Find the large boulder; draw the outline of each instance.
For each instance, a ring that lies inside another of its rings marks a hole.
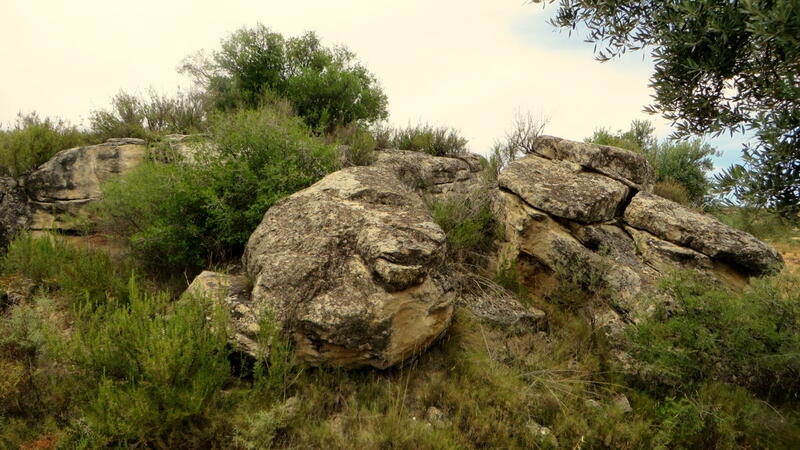
[[[311,365],[350,367],[369,366],[384,368],[394,365],[425,349],[448,327],[453,313],[454,292],[440,272],[446,236],[433,221],[422,199],[390,170],[384,167],[352,167],[329,175],[314,185],[283,200],[271,208],[248,241],[243,259],[248,274],[253,283],[252,302],[261,313],[277,320],[294,341],[297,359]]]
[[[73,148],[60,151],[52,158],[40,166],[26,178],[26,186],[32,212],[31,229],[42,230],[55,228],[64,229],[74,228],[75,225],[65,218],[80,215],[86,205],[98,199],[101,195],[101,183],[113,177],[127,172],[145,160],[147,149],[142,139],[110,139],[105,143],[97,145]]]
[[[582,171],[580,166],[573,163],[547,159],[532,155],[512,162],[498,179],[499,186],[513,193],[535,208],[557,217],[584,223],[607,221],[615,217],[628,196],[629,188],[620,182],[596,173]]]
[[[24,187],[20,181],[10,177],[0,177],[0,248],[7,246],[17,232],[28,228],[31,214]]]
[[[549,159],[567,161],[578,164],[585,169],[597,172],[621,182],[637,190],[651,191],[655,181],[655,171],[651,164],[640,154],[617,147],[572,141],[552,136],[540,136],[535,140],[533,145],[535,154]]]
[[[713,217],[693,211],[676,203],[654,195],[642,192],[635,196],[625,211],[624,220],[631,227],[649,232],[657,237],[678,245],[688,247],[711,258],[738,266],[755,275],[770,273],[783,265],[783,259],[778,252],[750,234],[725,225]]]

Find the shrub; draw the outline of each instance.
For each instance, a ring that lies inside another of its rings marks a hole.
[[[111,110],[95,110],[90,117],[91,128],[96,134],[104,139],[115,137],[130,137],[152,139],[158,134],[179,133],[187,134],[204,131],[206,127],[207,101],[202,93],[195,91],[186,93],[178,92],[174,98],[159,94],[152,89],[148,91],[148,97],[141,97],[121,91],[111,99]]]
[[[800,279],[790,276],[757,280],[743,293],[733,293],[706,285],[689,273],[674,276],[663,283],[663,290],[675,300],[675,307],[668,310],[662,304],[658,314],[633,326],[628,334],[633,356],[643,362],[639,376],[647,386],[660,386],[670,392],[687,392],[704,380],[733,383],[771,397],[792,397],[800,391]]]
[[[337,126],[343,126],[355,122],[373,122],[387,117],[386,98],[373,75],[358,62],[354,54],[344,47],[325,48],[317,36],[311,32],[299,37],[287,38],[259,24],[254,28],[241,28],[223,41],[220,49],[213,52],[210,58],[200,53],[185,61],[181,70],[193,76],[198,84],[207,90],[217,108],[224,110],[259,107],[265,94],[271,92],[290,101],[298,113],[312,129],[330,132]]]
[[[0,130],[0,176],[19,176],[31,169],[35,168],[48,160],[60,150],[99,142],[94,136],[75,127],[60,119],[40,118],[35,112],[27,115],[19,114],[13,128],[6,130]]]
[[[143,293],[132,278],[129,289],[131,293],[129,302],[124,304],[111,300],[93,310],[82,309],[77,312],[75,332],[68,345],[69,358],[80,376],[92,387],[82,408],[83,422],[75,424],[73,439],[81,439],[91,447],[159,444],[168,447],[193,441],[196,445],[204,441],[202,434],[193,430],[200,430],[206,413],[229,374],[227,355],[226,318],[222,310],[213,308],[207,299],[190,297],[173,304],[170,296],[164,293]]]
[[[259,111],[244,111],[214,117],[212,145],[198,151],[193,164],[162,164],[153,162],[141,165],[126,176],[114,179],[103,187],[103,200],[97,204],[98,214],[106,228],[128,239],[136,252],[153,268],[172,270],[196,270],[213,263],[237,257],[268,208],[280,199],[312,184],[338,167],[335,148],[311,136],[306,126],[297,117],[286,117],[274,111],[264,109]]]
[[[467,151],[466,146],[468,142],[465,138],[461,137],[455,129],[444,127],[434,127],[428,124],[421,124],[395,130],[393,134],[392,143],[393,147],[403,150],[421,151],[436,156],[445,156],[463,153]]]
[[[95,304],[103,302],[109,297],[124,301],[128,296],[126,279],[131,270],[123,264],[113,262],[106,253],[70,244],[62,238],[56,235],[35,237],[26,233],[17,236],[10,244],[7,252],[0,260],[0,271],[5,274],[14,274],[24,276],[43,288],[63,291],[70,298]]]
[[[673,180],[667,179],[668,180],[657,182],[654,187],[653,193],[657,195],[683,205],[688,205],[690,202],[689,194],[683,185]]]
[[[469,195],[452,195],[432,201],[430,206],[433,219],[445,232],[448,245],[451,255],[449,259],[459,262],[467,262],[476,263],[480,256],[489,252],[498,236],[499,226],[491,209],[489,190],[474,191]]]
[[[794,228],[792,223],[786,219],[765,209],[745,206],[731,206],[727,207],[719,207],[711,209],[711,213],[721,221],[727,225],[749,233],[762,240],[777,241],[790,238],[797,233]]]
[[[345,127],[337,127],[332,134],[327,137],[328,140],[342,145],[342,166],[359,166],[370,165],[375,159],[374,151],[376,147],[376,141],[372,134],[367,128],[362,125],[356,124],[351,124]]]

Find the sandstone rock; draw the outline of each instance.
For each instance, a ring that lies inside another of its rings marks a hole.
[[[468,193],[480,180],[480,174],[483,169],[480,156],[473,154],[467,154],[450,157],[434,157],[422,152],[388,149],[376,151],[376,159],[372,166],[388,168],[407,185],[413,189],[421,190],[434,195],[454,193]]]
[[[31,229],[40,230],[55,228],[71,228],[75,226],[64,220],[65,215],[79,215],[85,206],[101,196],[100,184],[112,177],[127,172],[142,162],[146,155],[146,148],[142,139],[109,139],[106,143],[97,145],[62,150],[28,176],[26,182],[32,213]]]
[[[579,166],[561,161],[553,161],[535,156],[529,156],[512,162],[500,176],[498,182],[501,187],[514,193],[531,206],[554,216],[583,223],[599,222],[613,219],[627,197],[629,190],[624,184],[599,174],[582,172]]]
[[[783,260],[779,253],[766,244],[747,233],[725,225],[713,217],[692,211],[676,203],[651,194],[641,192],[634,197],[624,213],[624,221],[632,227],[650,232],[657,237],[679,245],[688,247],[714,259],[736,265],[753,274],[758,275],[769,273],[783,266]]]
[[[623,183],[638,190],[651,191],[655,181],[655,171],[651,164],[640,154],[627,150],[611,146],[594,144],[572,141],[551,136],[540,136],[534,142],[534,153],[549,159],[567,161],[579,164],[586,169],[598,172]]]
[[[250,283],[246,276],[224,274],[208,271],[204,271],[191,282],[184,295],[194,295],[205,296],[222,303],[229,310],[233,332],[233,344],[239,350],[254,356],[262,355],[267,349],[260,349],[258,345],[259,315],[250,299]]]
[[[27,196],[22,183],[10,177],[0,177],[0,248],[7,246],[16,234],[21,230],[27,229],[30,223],[31,213],[27,200]]]
[[[447,328],[453,315],[454,292],[438,271],[444,252],[444,233],[433,221],[423,201],[390,170],[384,167],[352,167],[329,175],[314,185],[287,198],[271,208],[248,242],[243,260],[253,284],[252,301],[259,311],[269,311],[294,340],[296,357],[305,364],[348,367],[371,366],[385,369],[423,350]]]

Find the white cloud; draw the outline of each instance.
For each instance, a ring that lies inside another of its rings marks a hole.
[[[646,73],[624,64],[600,64],[583,54],[547,47],[514,32],[513,25],[523,17],[530,26],[548,28],[541,7],[526,5],[521,0],[404,1],[320,0],[200,1],[172,0],[135,2],[5,0],[0,7],[0,62],[0,122],[12,121],[19,110],[66,117],[76,122],[86,118],[90,110],[104,106],[117,90],[142,90],[151,86],[164,91],[174,91],[178,85],[188,83],[174,71],[182,58],[197,50],[215,48],[223,37],[237,28],[260,22],[290,36],[314,29],[327,44],[347,44],[380,80],[389,98],[392,123],[401,124],[420,120],[457,127],[470,139],[473,151],[485,151],[494,139],[503,135],[518,107],[551,116],[548,133],[581,140],[599,126],[624,129],[632,118],[642,117],[642,107],[650,101]],[[659,132],[668,129],[663,121],[657,121]]]

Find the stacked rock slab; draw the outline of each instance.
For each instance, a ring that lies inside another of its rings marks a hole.
[[[505,241],[499,254],[499,265],[514,261],[534,294],[544,295],[560,282],[569,281],[605,290],[614,301],[618,313],[640,312],[643,294],[652,292],[656,280],[675,268],[694,270],[713,280],[727,285],[744,283],[749,276],[769,273],[782,265],[782,259],[776,251],[747,233],[728,227],[717,220],[650,193],[654,182],[654,170],[644,157],[636,153],[614,147],[576,142],[544,135],[536,140],[534,154],[513,162],[499,177],[498,216],[505,225]]]
[[[389,367],[423,350],[448,327],[453,313],[454,294],[448,282],[439,272],[444,254],[445,235],[433,221],[421,198],[386,167],[352,167],[329,175],[314,185],[287,198],[270,209],[249,240],[243,260],[248,274],[253,283],[252,300],[255,309],[279,322],[295,342],[295,356],[305,364],[346,367],[372,366],[379,368]]]
[[[88,204],[98,199],[101,195],[101,183],[113,177],[126,173],[143,161],[146,155],[146,147],[142,139],[110,139],[105,143],[97,145],[73,148],[60,151],[52,158],[26,177],[25,184],[31,210],[30,229],[35,230],[61,229],[66,231],[76,226],[69,218],[82,214]]]

